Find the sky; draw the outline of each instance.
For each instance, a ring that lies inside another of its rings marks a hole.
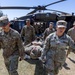
[[[41,6],[46,5],[60,0],[0,0],[0,6],[19,6],[32,7],[40,5],[43,5]],[[75,0],[68,0],[61,2],[47,7],[45,8],[50,9],[57,10],[66,12],[72,14],[72,12],[75,13]],[[13,20],[15,17],[19,17],[24,16],[28,13],[32,11],[32,9],[28,10],[24,10],[20,9],[22,10],[14,9],[16,10],[10,9],[11,10],[7,9],[0,9],[5,15],[8,15],[9,20]],[[51,12],[49,11],[44,11],[47,12]]]

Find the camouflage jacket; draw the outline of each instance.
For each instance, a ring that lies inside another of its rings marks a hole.
[[[24,54],[24,49],[21,38],[18,32],[15,30],[11,28],[10,27],[10,31],[7,33],[3,32],[5,33],[2,35],[0,35],[0,43],[1,47],[3,50],[3,55],[4,57],[8,57],[12,55],[17,54],[21,56],[21,58]]]
[[[50,34],[56,31],[55,30],[54,28],[52,29],[46,28],[46,30],[44,32],[43,37],[44,39]]]
[[[34,27],[30,25],[28,28],[27,25],[25,25],[22,30],[21,33],[21,37],[25,38],[24,39],[25,46],[26,45],[30,43],[35,40],[35,32]]]
[[[45,56],[48,52],[51,53],[53,51],[55,51],[55,53],[65,52],[65,50],[69,50],[66,48],[75,49],[74,42],[71,38],[71,37],[66,34],[62,35],[64,36],[59,37],[55,34],[57,33],[55,32],[51,34],[46,38],[45,43],[43,48],[43,52],[42,56]],[[62,55],[61,53],[60,55]],[[63,54],[63,56],[64,56],[64,55]]]
[[[73,27],[69,29],[67,33],[74,41],[75,43],[75,33],[74,35],[75,31],[75,28]]]

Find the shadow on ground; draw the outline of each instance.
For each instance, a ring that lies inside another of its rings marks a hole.
[[[67,63],[65,62],[66,63],[62,66],[67,70],[70,70],[70,68],[69,68]]]
[[[34,75],[46,75],[45,72],[45,70],[43,66],[41,61],[37,59],[36,60],[30,59],[28,60],[24,60],[31,64],[35,64],[35,70]]]
[[[69,60],[75,64],[75,60],[74,60],[69,57],[68,58]]]

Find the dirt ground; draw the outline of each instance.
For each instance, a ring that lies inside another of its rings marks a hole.
[[[26,60],[28,61],[22,60],[24,61],[20,61],[19,64],[18,69],[19,75],[45,75],[43,74],[44,70],[41,69],[43,68],[39,65],[41,64],[40,61],[36,60]],[[75,75],[75,54],[73,53],[71,53],[66,60],[66,61],[62,69],[61,71],[60,69],[59,75]],[[2,50],[0,50],[0,75],[8,75],[8,73],[5,67],[4,62],[2,55]]]

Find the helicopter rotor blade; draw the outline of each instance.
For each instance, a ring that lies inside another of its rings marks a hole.
[[[37,10],[35,9],[40,10],[45,10],[46,7],[60,2],[65,1],[67,0],[60,0],[55,2],[54,2],[44,6],[40,6],[40,5],[36,7],[28,7],[16,6],[0,6],[0,9],[28,9],[26,10],[30,9],[34,9]]]
[[[37,11],[46,10],[58,12],[63,13],[65,13],[60,11],[54,10],[46,9],[46,7],[60,2],[67,1],[65,0],[60,0],[55,2],[54,2],[47,5],[43,6],[38,5],[37,7],[28,7],[16,6],[0,6],[0,9],[20,9],[24,10],[35,9],[29,13],[27,14],[32,14],[36,12]]]
[[[66,1],[67,0],[61,0],[54,2],[44,6],[45,7],[55,4],[61,2]]]
[[[28,13],[27,15],[30,14],[32,14],[36,12],[37,11],[39,10],[35,9],[34,10]]]
[[[25,10],[28,9],[26,10],[31,9],[36,9],[36,7],[27,7],[15,6],[0,6],[0,9],[23,9]]]
[[[64,14],[70,14],[68,13],[56,10],[49,9],[45,9],[45,10],[57,12]]]

